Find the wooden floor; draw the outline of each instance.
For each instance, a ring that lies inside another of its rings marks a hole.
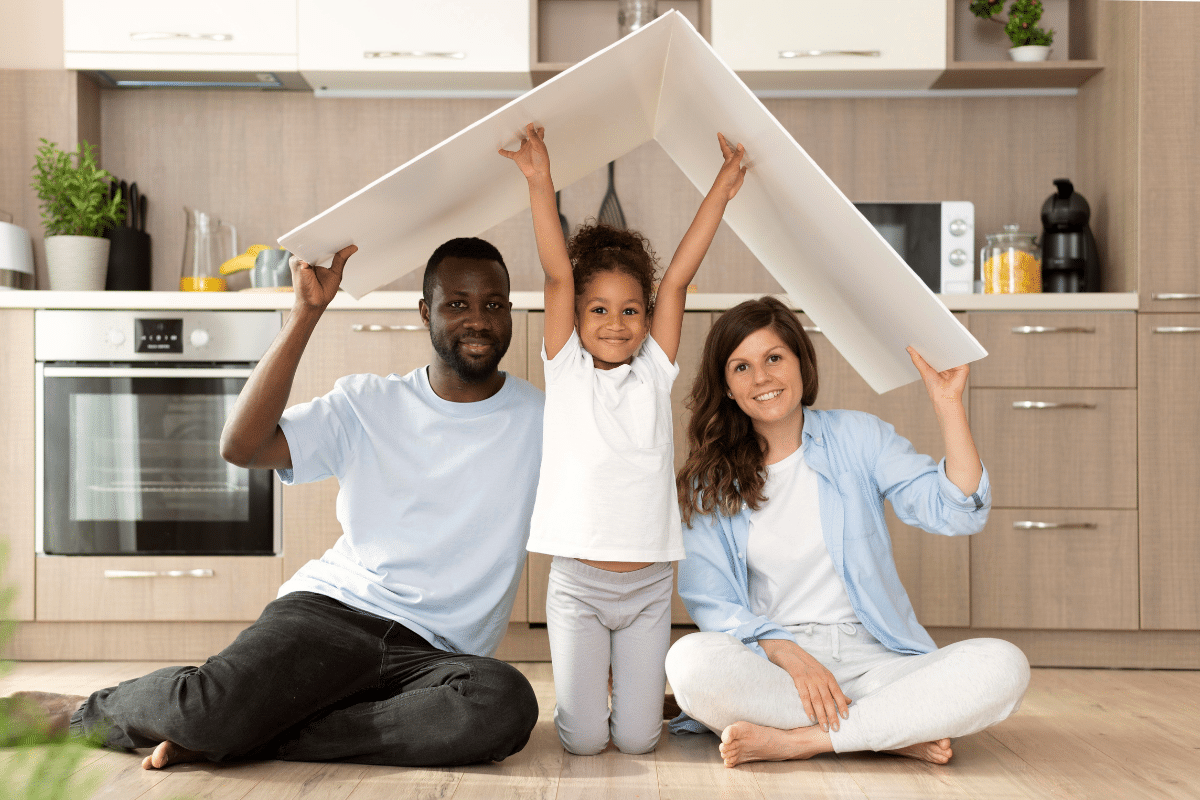
[[[77,773],[98,778],[100,787],[93,797],[120,800],[160,798],[211,798],[215,800],[338,800],[551,798],[592,800],[742,798],[789,800],[793,798],[986,798],[1079,798],[1088,800],[1131,798],[1200,798],[1200,672],[1036,669],[1022,709],[1012,718],[991,730],[954,741],[954,761],[942,768],[896,757],[871,754],[829,755],[802,762],[745,765],[731,770],[721,766],[714,735],[663,736],[656,752],[642,757],[608,753],[593,757],[570,756],[560,748],[551,720],[553,689],[549,664],[518,664],[534,684],[543,712],[526,750],[500,764],[456,769],[403,769],[352,765],[267,762],[227,766],[186,764],[163,771],[142,771],[139,755],[105,751],[92,752]],[[85,694],[164,665],[144,662],[98,663],[18,663],[0,679],[0,695],[24,688]],[[0,750],[0,763],[15,760],[17,753]]]

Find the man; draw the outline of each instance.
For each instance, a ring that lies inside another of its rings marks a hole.
[[[339,380],[330,394],[284,411],[300,357],[321,315],[336,293],[353,245],[338,252],[328,270],[293,260],[294,308],[279,336],[248,379],[225,425],[221,456],[239,466],[276,469],[288,485],[333,477],[339,479],[338,516],[344,533],[324,556],[301,567],[253,625],[204,666],[168,668],[83,698],[27,693],[54,722],[81,734],[99,730],[110,747],[155,748],[142,764],[148,769],[191,760],[279,759],[435,766],[500,760],[523,748],[539,713],[532,687],[515,668],[489,657],[505,632],[522,566],[540,459],[543,395],[531,385],[496,369],[512,338],[508,273],[498,250],[480,239],[454,239],[435,250],[426,267],[420,313],[433,341],[434,360],[405,376],[354,375]]]

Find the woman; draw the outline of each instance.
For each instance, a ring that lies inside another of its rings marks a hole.
[[[679,591],[701,631],[674,644],[665,665],[677,701],[686,714],[672,728],[719,733],[725,766],[758,760],[804,759],[822,752],[887,751],[943,765],[952,757],[950,740],[999,722],[1017,709],[1029,680],[1028,662],[1017,647],[997,639],[966,640],[939,649],[919,623],[897,574],[883,512],[885,498],[903,522],[945,535],[973,534],[984,527],[990,505],[988,478],[977,454],[961,399],[969,367],[936,372],[910,346],[909,353],[925,382],[942,430],[947,455],[940,465],[920,454],[886,422],[863,412],[812,410],[818,387],[815,353],[797,317],[779,301],[768,297],[741,303],[720,317],[709,333],[691,399],[690,454],[677,479],[687,558],[679,563]]]

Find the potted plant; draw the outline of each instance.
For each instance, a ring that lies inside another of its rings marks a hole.
[[[974,15],[1003,25],[1004,29],[1012,44],[1009,54],[1012,59],[1018,61],[1037,61],[1046,60],[1049,55],[1054,33],[1053,29],[1045,30],[1037,25],[1043,13],[1042,0],[1013,0],[1009,9],[1007,20],[995,17],[1003,9],[1004,0],[971,0],[969,8]]]
[[[32,186],[41,202],[50,288],[56,290],[103,290],[105,285],[109,245],[109,239],[102,238],[106,229],[121,223],[126,215],[120,191],[110,191],[112,175],[98,167],[92,145],[82,140],[73,152],[63,151],[54,143],[42,138],[33,172]]]

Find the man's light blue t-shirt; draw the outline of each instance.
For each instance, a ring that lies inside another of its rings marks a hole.
[[[336,477],[340,484],[335,511],[344,533],[320,560],[310,561],[279,589],[279,597],[298,590],[320,593],[356,608],[400,622],[437,647],[449,651],[491,656],[505,633],[523,564],[541,457],[544,394],[525,381],[507,374],[501,391],[486,400],[470,403],[449,402],[437,396],[429,385],[425,366],[403,376],[352,375],[339,380],[329,394],[286,410],[280,422],[291,452],[292,469],[278,471],[282,482],[291,485]]]

